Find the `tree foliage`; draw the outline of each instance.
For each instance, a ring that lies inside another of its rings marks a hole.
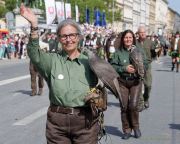
[[[0,5],[0,18],[3,18],[5,15],[7,11],[7,10],[4,6]]]
[[[85,13],[87,7],[90,11],[90,22],[93,23],[94,19],[94,9],[97,8],[102,12],[105,11],[106,15],[106,18],[107,22],[112,22],[113,20],[113,0],[70,0],[72,8],[72,13],[74,18],[75,16],[75,5],[78,5],[80,14],[80,21],[81,23],[85,22],[85,17],[86,19]],[[121,19],[121,12],[120,8],[117,7],[117,2],[116,4],[115,0],[114,1],[114,21],[120,21]]]
[[[15,0],[5,0],[5,6],[8,11],[11,11],[16,8],[17,1]]]
[[[57,1],[63,1],[67,3],[71,3],[72,17],[75,18],[75,5],[78,5],[80,16],[80,23],[84,23],[86,18],[85,14],[86,8],[88,8],[90,12],[90,22],[93,23],[94,21],[94,9],[97,8],[102,12],[104,11],[106,15],[106,19],[108,23],[112,23],[113,19],[115,21],[120,21],[121,19],[121,10],[117,5],[117,4],[116,0],[54,0]],[[44,0],[41,6],[40,3],[40,1],[38,0],[18,0],[18,4],[16,0],[5,0],[5,7],[10,11],[12,11],[17,5],[19,6],[22,1],[23,1],[30,7],[35,7],[40,9],[45,10],[45,7]],[[114,3],[114,7],[113,5]],[[2,9],[1,11],[3,11]],[[1,14],[2,16],[2,13]]]

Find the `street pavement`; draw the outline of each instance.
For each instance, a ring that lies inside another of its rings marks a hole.
[[[104,123],[107,135],[102,138],[100,142],[102,144],[180,144],[180,79],[180,73],[172,72],[171,69],[171,61],[170,57],[166,56],[162,56],[158,62],[154,61],[152,63],[152,69],[153,79],[152,90],[150,100],[150,108],[140,113],[140,128],[142,133],[142,137],[138,139],[134,138],[132,132],[132,137],[128,140],[122,140],[121,138],[122,134],[120,112],[119,104],[117,99],[109,92],[108,99],[108,108],[104,115]],[[30,92],[30,81],[28,68],[29,60],[1,60],[0,63],[0,144],[46,144],[45,134],[46,116],[46,111],[49,104],[48,95],[48,90],[47,86],[45,86],[43,95],[33,97],[29,96]]]

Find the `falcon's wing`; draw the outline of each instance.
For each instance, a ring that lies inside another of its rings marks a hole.
[[[144,72],[145,74],[144,69],[143,56],[141,52],[138,48],[133,48],[131,51],[129,57],[130,55],[130,61],[131,63],[135,68],[139,77],[142,78],[144,78]]]
[[[121,106],[123,106],[122,101],[121,95],[119,89],[119,84],[118,79],[119,75],[111,65],[106,61],[98,57],[95,53],[89,52],[88,56],[89,58],[89,63],[92,70],[100,80],[104,83],[105,87],[109,89],[118,99],[119,97],[120,103],[121,101]]]

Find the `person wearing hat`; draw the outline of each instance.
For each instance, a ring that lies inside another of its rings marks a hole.
[[[171,46],[170,50],[171,52],[172,64],[171,71],[173,71],[175,67],[175,63],[176,65],[176,72],[179,72],[179,66],[180,58],[179,60],[180,50],[180,40],[179,35],[180,37],[179,32],[176,32],[175,36],[172,40],[171,42]]]

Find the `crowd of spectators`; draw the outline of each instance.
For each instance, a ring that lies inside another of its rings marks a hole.
[[[0,39],[0,60],[9,59],[23,59],[27,58],[27,53],[26,48],[28,41],[28,37],[27,35],[11,34],[4,34]]]
[[[98,55],[103,58],[107,58],[109,54],[107,53],[111,53],[111,51],[115,52],[113,47],[114,44],[116,49],[118,46],[117,42],[114,40],[118,38],[121,33],[116,32],[111,29],[112,28],[99,27],[87,24],[82,24],[81,27],[83,35],[82,41],[81,43],[81,47],[85,46],[90,48],[93,50],[97,51]],[[29,37],[26,32],[26,34],[4,34],[0,39],[0,60],[9,59],[24,59],[28,58],[26,48],[28,41],[28,37]],[[41,38],[41,42],[48,44],[47,51],[52,52],[56,52],[61,50],[61,46],[59,42],[58,41],[58,36],[54,33],[49,32]],[[148,36],[152,41],[156,41],[156,44],[158,48],[159,40],[159,38],[155,35]],[[167,48],[166,46],[166,49],[162,52],[166,52]]]

